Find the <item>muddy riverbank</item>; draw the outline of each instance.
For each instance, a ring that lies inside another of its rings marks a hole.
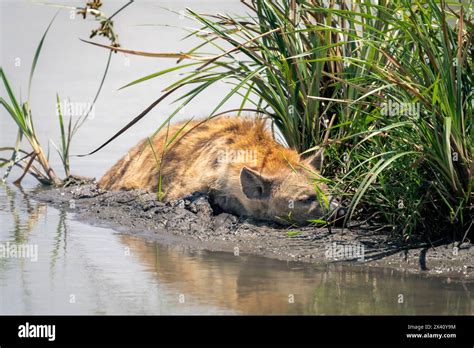
[[[473,282],[474,260],[474,250],[468,242],[455,248],[453,244],[434,246],[424,243],[407,247],[386,235],[361,229],[321,228],[311,226],[283,228],[241,218],[225,213],[215,214],[206,196],[196,194],[182,200],[164,203],[157,200],[156,195],[137,190],[132,191],[108,192],[98,189],[94,183],[84,183],[67,187],[43,190],[33,194],[33,198],[59,208],[74,212],[77,219],[90,224],[109,227],[126,234],[140,236],[153,241],[184,246],[195,249],[257,255],[280,260],[320,264],[337,262],[356,264],[372,267],[387,267],[405,272],[445,277],[448,282],[459,280]]]

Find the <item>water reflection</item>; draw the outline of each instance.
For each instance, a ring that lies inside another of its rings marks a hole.
[[[75,220],[73,216],[30,199],[27,192],[8,185],[0,187],[0,243],[9,243],[38,245],[38,262],[20,258],[0,258],[0,314],[400,314],[473,314],[472,288],[465,284],[451,283],[438,279],[404,275],[389,269],[373,269],[341,265],[314,266],[289,263],[249,256],[191,250],[183,246],[151,243],[140,238],[119,234],[109,229],[84,224]]]
[[[316,267],[292,263],[278,262],[262,258],[235,255],[227,253],[190,252],[178,247],[165,247],[153,244],[148,244],[129,236],[122,236],[120,240],[139,256],[140,261],[147,265],[150,271],[154,272],[158,280],[174,288],[177,293],[190,294],[201,302],[211,302],[217,306],[241,313],[256,314],[432,314],[461,314],[472,313],[473,304],[469,289],[461,284],[446,284],[441,280],[405,275],[390,269],[373,269],[337,264]]]

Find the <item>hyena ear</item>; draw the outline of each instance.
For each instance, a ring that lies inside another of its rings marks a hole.
[[[325,150],[321,149],[313,155],[309,157],[306,159],[305,160],[306,163],[314,167],[316,170],[321,171],[323,163],[324,157],[324,151]]]
[[[246,197],[250,199],[264,199],[270,197],[271,186],[271,182],[256,172],[246,167],[243,167],[240,174],[240,179],[242,190]]]

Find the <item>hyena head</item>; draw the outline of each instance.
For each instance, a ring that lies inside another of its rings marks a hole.
[[[328,194],[326,185],[316,178],[314,174],[319,172],[323,154],[319,153],[302,163],[301,168],[284,168],[275,176],[266,176],[246,167],[241,168],[240,179],[241,190],[243,194],[241,203],[247,215],[260,219],[274,221],[285,224],[305,224],[314,219],[323,219],[331,221],[343,219],[346,210]]]

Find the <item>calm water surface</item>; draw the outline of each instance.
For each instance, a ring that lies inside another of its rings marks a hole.
[[[38,259],[35,263],[26,258],[0,258],[0,314],[310,314],[473,314],[472,287],[457,283],[448,284],[442,280],[403,275],[391,270],[374,270],[338,265],[319,267],[289,263],[242,255],[238,257],[231,254],[202,252],[156,244],[76,221],[73,215],[31,200],[27,194],[36,183],[27,176],[24,191],[10,184],[0,186],[0,244],[37,246]],[[54,102],[57,94],[74,102],[83,103],[91,100],[98,85],[107,56],[103,50],[82,43],[78,38],[86,38],[97,23],[71,16],[69,11],[61,10],[45,42],[33,82],[31,105],[39,138],[46,149],[50,139],[59,144],[59,134]],[[124,90],[118,88],[140,77],[174,65],[174,61],[152,59],[118,54],[113,57],[110,73],[94,113],[77,135],[71,150],[73,154],[87,153],[106,139],[161,95],[161,90],[177,79],[176,75],[167,76]],[[196,44],[194,40],[179,41],[185,33],[173,27],[191,27],[196,26],[180,14],[187,6],[204,12],[243,13],[239,0],[191,1],[139,1],[115,19],[121,45],[131,49],[165,52],[188,49]],[[0,61],[16,93],[25,96],[32,56],[44,30],[57,9],[27,1],[0,0]],[[150,134],[176,107],[170,101],[162,104],[136,126],[102,151],[91,157],[71,159],[73,172],[80,175],[99,177],[125,152],[140,139]],[[217,85],[178,115],[178,119],[206,116],[229,90],[227,85]],[[16,135],[16,126],[0,108],[0,147],[13,145]],[[107,1],[104,10],[110,14],[123,5],[122,1]],[[237,108],[241,101],[233,97],[223,109]],[[60,162],[50,145],[52,165],[60,169]],[[67,1],[71,5],[83,5],[84,1]],[[15,170],[10,178],[16,179],[21,173]],[[400,293],[404,299],[403,303],[398,303]],[[162,7],[171,9],[178,13],[166,11]]]
[[[123,235],[108,229],[91,226],[75,220],[73,214],[58,210],[30,199],[28,193],[10,185],[0,187],[0,243],[23,244],[37,246],[38,258],[36,262],[29,258],[0,258],[0,314],[259,314],[473,314],[472,290],[467,285],[422,277],[405,275],[391,270],[370,270],[362,268],[338,265],[319,267],[284,262],[249,256],[195,251],[183,247],[169,246],[148,242],[140,238]],[[398,295],[403,293],[404,303],[398,303]]]

